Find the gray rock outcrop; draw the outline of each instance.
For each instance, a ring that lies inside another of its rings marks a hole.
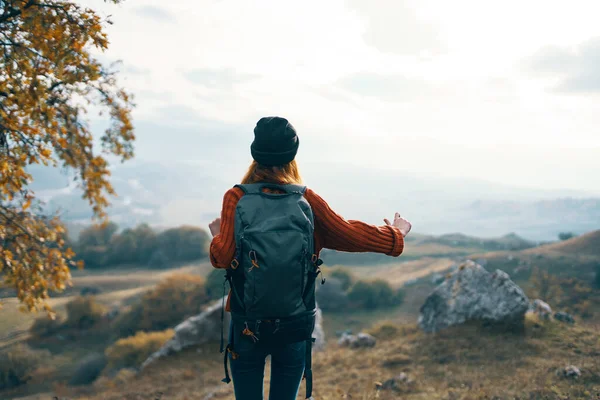
[[[517,324],[522,325],[525,314],[529,307],[529,301],[523,290],[512,281],[506,273],[500,270],[490,273],[477,263],[469,260],[464,263],[430,294],[421,308],[418,324],[425,332],[436,332],[447,327],[473,320],[477,320],[508,325]]]
[[[573,379],[577,379],[581,376],[581,372],[579,368],[573,365],[569,365],[562,370],[562,374],[564,377]]]
[[[545,302],[539,299],[535,299],[537,300],[534,300],[531,306],[531,311],[535,314],[541,319],[545,320],[549,320],[552,316],[552,310],[550,306]]]
[[[564,322],[569,324],[573,324],[575,323],[575,319],[574,318],[571,314],[564,312],[558,312],[554,314],[554,318],[559,321]]]
[[[338,345],[342,347],[359,348],[370,348],[376,346],[376,339],[372,336],[366,333],[360,333],[357,335],[353,335],[344,333],[338,341]]]
[[[174,328],[175,333],[172,339],[167,342],[163,347],[149,357],[142,365],[140,371],[159,359],[179,352],[186,347],[198,345],[211,342],[219,342],[221,335],[221,318],[223,299],[220,299],[212,304],[203,312],[187,319]],[[321,310],[317,307],[316,323],[313,335],[316,340],[313,348],[318,351],[324,349],[325,345],[325,336],[322,325],[322,315]],[[228,334],[228,328],[230,321],[230,312],[224,312],[225,321],[224,326],[225,341],[227,342]]]
[[[414,383],[414,380],[406,373],[402,372],[397,376],[393,378],[387,380],[381,384],[376,385],[377,390],[392,390],[399,391]]]

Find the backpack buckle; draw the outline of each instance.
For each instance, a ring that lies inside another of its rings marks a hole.
[[[230,265],[231,269],[235,270],[237,269],[239,265],[239,261],[238,260],[234,258],[231,263]]]
[[[314,264],[316,264],[318,260],[318,258],[317,254],[312,254],[311,258],[311,262]]]

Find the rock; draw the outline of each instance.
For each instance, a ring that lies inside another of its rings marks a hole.
[[[219,342],[221,335],[221,315],[223,307],[223,298],[212,303],[205,311],[195,316],[190,317],[178,325],[174,329],[175,333],[172,339],[167,342],[163,347],[148,357],[141,366],[140,371],[157,360],[178,352],[185,348],[210,342]],[[322,315],[321,311],[317,306],[317,311],[315,327],[313,335],[316,339],[314,346],[314,350],[322,350],[325,346],[325,335],[322,326]],[[230,312],[225,312],[224,332],[226,342],[228,334],[228,327],[230,323]]]
[[[413,380],[406,373],[402,372],[397,376],[393,378],[389,379],[382,384],[378,385],[378,389],[383,390],[393,390],[398,391],[413,383]]]
[[[219,341],[221,336],[221,315],[223,298],[212,303],[205,311],[195,316],[190,317],[178,325],[174,329],[175,333],[172,339],[167,342],[163,347],[153,354],[142,364],[141,369],[142,370],[158,359],[176,353],[189,346],[198,345],[213,341]],[[227,328],[230,322],[230,313],[226,312],[224,314],[225,319],[224,328],[225,339],[227,339]]]
[[[347,329],[343,331],[335,331],[336,337],[340,337],[344,335],[344,334],[349,335],[353,334],[352,333],[352,330],[351,329]]]
[[[548,320],[551,318],[552,314],[552,310],[550,306],[545,302],[539,299],[535,299],[531,305],[531,311],[537,315],[541,319]]]
[[[573,324],[575,323],[575,319],[574,318],[571,314],[564,312],[558,312],[554,314],[554,318],[559,321],[564,322],[569,324]]]
[[[317,305],[317,310],[315,326],[312,337],[316,339],[313,345],[313,349],[316,351],[324,351],[326,343],[325,339],[325,335],[323,327],[323,318],[321,309]]]
[[[100,353],[95,353],[87,356],[79,362],[72,377],[69,382],[69,385],[75,386],[82,385],[87,385],[93,383],[98,377],[106,366],[107,364],[107,360],[104,354]]]
[[[463,264],[429,295],[420,310],[419,325],[425,332],[435,332],[450,326],[460,324],[472,320],[478,320],[511,326],[512,325],[523,326],[524,316],[529,307],[529,301],[522,289],[513,282],[505,272],[497,270],[492,274],[479,265],[469,260]]]
[[[359,348],[370,348],[376,346],[376,339],[372,336],[366,333],[359,333],[357,336],[344,333],[338,342],[338,345],[342,347]]]
[[[445,276],[444,275],[439,273],[436,273],[432,275],[431,282],[432,284],[437,285],[441,284],[445,280]]]
[[[581,372],[579,368],[575,366],[571,365],[569,365],[562,370],[562,375],[565,377],[575,379],[579,378],[581,376]]]

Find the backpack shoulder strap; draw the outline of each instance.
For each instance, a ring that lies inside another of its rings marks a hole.
[[[287,185],[283,185],[268,183],[255,183],[253,184],[237,184],[233,187],[237,187],[243,190],[245,194],[263,194],[262,189],[267,188],[278,189],[283,191],[287,194],[297,194],[304,195],[307,186],[289,184]]]

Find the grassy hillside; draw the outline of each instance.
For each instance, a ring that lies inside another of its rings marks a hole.
[[[546,245],[525,251],[525,253],[536,254],[544,254],[559,253],[577,255],[600,257],[600,230],[589,232],[589,233],[560,242]]]
[[[526,332],[520,335],[508,333],[493,332],[476,325],[468,325],[452,328],[435,335],[424,334],[413,325],[389,325],[382,329],[373,329],[372,333],[379,338],[377,346],[373,349],[352,350],[338,347],[333,342],[325,352],[317,354],[314,359],[315,383],[314,396],[318,399],[327,400],[343,398],[366,399],[515,399],[594,399],[600,392],[600,340],[597,330],[583,327],[569,327],[553,323],[542,323],[530,317],[526,322]],[[145,399],[161,398],[174,400],[195,399],[233,399],[232,386],[219,383],[222,376],[222,360],[215,344],[190,349],[154,365],[139,376],[123,374],[112,379],[103,379],[91,387],[75,390],[57,386],[54,392],[26,398],[28,400],[45,399],[54,394],[72,399],[100,400]],[[376,384],[396,376],[402,372],[407,373],[410,382],[401,384],[398,391],[376,390]],[[582,375],[577,379],[566,378],[561,373],[562,369],[571,364],[580,368]],[[266,376],[266,393],[268,393],[269,373],[267,369]],[[298,399],[303,398],[303,384]]]

